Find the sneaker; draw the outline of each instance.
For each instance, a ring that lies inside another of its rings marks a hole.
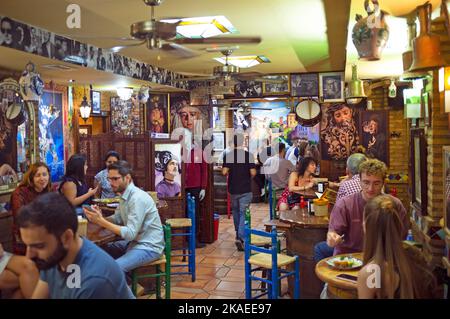
[[[243,241],[242,241],[238,239],[238,240],[235,241],[235,244],[239,252],[240,251],[244,251],[244,245]]]

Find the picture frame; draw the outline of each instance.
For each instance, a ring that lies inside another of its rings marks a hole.
[[[389,165],[389,116],[388,111],[381,110],[377,111],[360,111],[359,114],[360,117],[359,122],[359,133],[361,145],[365,148],[366,154],[383,162],[387,165]]]
[[[422,109],[424,121],[425,126],[431,127],[432,123],[431,124],[432,114],[432,105],[431,96],[429,92],[424,92],[423,90],[422,94],[422,98],[421,101],[422,105]]]
[[[444,201],[444,208],[443,206],[444,212],[443,211],[444,218],[444,226],[446,231],[450,236],[450,146],[443,146],[443,184],[444,197],[443,203]]]
[[[427,216],[427,202],[428,198],[427,193],[427,155],[425,133],[423,128],[411,129],[410,140],[410,164],[411,188],[412,206],[420,216]]]
[[[235,98],[253,98],[262,97],[262,86],[263,88],[262,82],[256,81],[239,81],[235,86]]]
[[[185,175],[185,166],[182,162],[182,145],[177,141],[173,141],[168,139],[162,140],[152,140],[152,155],[150,159],[151,162],[150,169],[152,173],[151,190],[156,191],[159,199],[165,198],[179,199],[184,199]],[[173,180],[174,184],[177,184],[177,187],[167,187],[167,180],[164,179],[165,174],[169,173],[170,169],[169,164],[174,161],[177,161],[177,170],[176,174],[173,174],[169,180]],[[180,193],[174,194],[178,189]]]
[[[280,83],[275,83],[263,82],[263,95],[285,95],[290,93],[290,78],[288,74],[281,74],[279,75],[268,75],[263,77],[263,79],[280,81]]]
[[[319,73],[319,95],[323,100],[324,103],[341,102],[345,102],[344,91],[344,86],[345,88],[344,79],[344,72],[329,72],[327,73]]]
[[[298,74],[291,74],[290,79],[291,92],[291,96],[296,97],[319,97],[319,77],[318,73],[300,73]]]
[[[212,133],[213,139],[213,151],[222,151],[225,149],[226,141],[225,132],[223,131],[219,132],[214,132]]]
[[[163,137],[168,138],[169,131],[170,127],[170,122],[169,117],[170,113],[169,102],[169,98],[168,94],[151,94],[146,104],[145,109],[146,114],[145,115],[146,120],[145,123],[145,130],[151,132],[152,137]]]
[[[91,90],[91,98],[92,112],[91,110],[92,115],[101,115],[101,93],[98,91]]]

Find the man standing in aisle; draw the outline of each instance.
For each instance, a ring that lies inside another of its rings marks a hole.
[[[239,251],[243,251],[244,235],[245,211],[250,204],[252,199],[251,183],[252,177],[257,175],[254,155],[244,150],[243,144],[244,140],[244,136],[237,132],[233,137],[233,148],[229,151],[224,153],[223,158],[223,162],[222,175],[228,175],[228,191],[231,196],[231,201],[233,218],[236,234],[236,241],[235,243]]]

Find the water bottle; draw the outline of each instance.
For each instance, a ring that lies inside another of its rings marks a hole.
[[[408,233],[406,240],[409,241],[414,241],[413,234],[412,235],[412,230],[410,229],[409,228]]]

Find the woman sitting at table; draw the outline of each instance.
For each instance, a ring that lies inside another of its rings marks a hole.
[[[317,164],[315,160],[311,157],[304,157],[298,165],[298,170],[291,173],[289,177],[288,185],[282,194],[278,202],[278,210],[282,211],[292,209],[298,209],[300,206],[300,194],[305,191],[312,189],[314,185],[313,175],[317,168]]]
[[[85,176],[88,166],[85,156],[81,154],[75,154],[70,157],[66,167],[66,172],[59,187],[59,192],[64,195],[75,208],[78,214],[82,215],[83,211],[81,207],[84,204],[90,204],[91,197],[93,197],[97,192],[98,186],[95,188],[89,188],[85,180]]]
[[[435,280],[431,272],[407,254],[402,244],[402,222],[391,198],[386,195],[380,195],[367,203],[364,210],[364,221],[363,225],[364,233],[364,267],[358,272],[358,297],[364,299],[399,298],[403,299],[424,298],[432,298]]]
[[[112,190],[110,183],[107,179],[108,173],[108,168],[111,164],[115,163],[120,160],[120,156],[118,152],[114,151],[109,151],[105,157],[105,168],[97,174],[94,178],[94,187],[99,187],[98,191],[101,195],[100,198],[113,198],[117,196]]]
[[[16,221],[20,208],[32,202],[38,196],[51,191],[52,187],[50,176],[50,171],[47,165],[41,161],[36,163],[32,164],[24,175],[23,180],[11,195],[11,201],[10,201],[13,218],[13,249],[15,254],[25,255],[26,249],[25,245],[21,242],[18,229],[16,225]]]

